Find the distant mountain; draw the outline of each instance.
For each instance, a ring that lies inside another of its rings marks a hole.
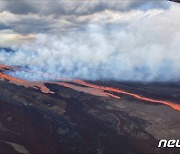
[[[5,50],[7,52],[14,52],[14,50],[10,48],[8,48],[0,47],[0,53],[1,51],[1,50]]]
[[[168,0],[171,1],[175,2],[180,3],[180,1],[178,0]]]

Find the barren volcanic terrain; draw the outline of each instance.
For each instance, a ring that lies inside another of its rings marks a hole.
[[[53,82],[31,82],[8,76],[3,72],[10,71],[17,68],[13,68],[4,65],[0,65],[0,78],[0,104],[1,108],[0,117],[0,152],[20,152],[24,153],[43,152],[51,153],[56,152],[68,153],[72,152],[87,153],[163,153],[179,153],[178,148],[171,149],[165,148],[163,149],[157,148],[159,139],[180,139],[180,105],[178,104],[180,99],[180,83],[151,83],[119,82],[101,81],[91,82],[79,80],[64,80]]]
[[[6,154],[21,153],[28,154],[32,153],[63,154],[134,154],[180,154],[180,49],[179,45],[180,39],[180,3],[176,0],[52,0],[0,0],[0,153]]]

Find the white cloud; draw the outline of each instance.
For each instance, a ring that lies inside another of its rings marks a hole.
[[[62,0],[56,1],[50,2],[52,1],[32,1],[28,0],[24,1],[13,1],[7,0],[9,1],[0,1],[0,24],[3,23],[1,27],[8,29],[12,29],[15,33],[16,32],[23,34],[34,33],[56,33],[64,31],[69,31],[70,29],[79,28],[83,27],[83,25],[93,21],[96,22],[102,22],[104,23],[113,21],[119,18],[119,14],[124,12],[128,12],[132,10],[142,10],[144,11],[155,8],[156,9],[168,9],[170,3],[161,1],[142,1],[136,0],[132,1],[126,0],[115,1],[93,0],[76,0],[66,1]],[[116,14],[113,13],[116,12]]]
[[[108,79],[122,81],[122,80],[139,81],[176,81],[180,79],[180,67],[179,63],[180,59],[179,45],[180,39],[180,6],[173,4],[169,10],[164,10],[154,9],[146,11],[134,10],[128,12],[122,13],[114,11],[106,11],[92,14],[92,16],[81,17],[74,19],[74,23],[83,23],[83,30],[76,29],[63,35],[52,35],[50,34],[38,35],[38,39],[35,42],[23,45],[17,52],[9,54],[5,52],[0,52],[0,63],[3,63],[11,65],[18,65],[22,67],[27,67],[33,70],[49,73],[59,77],[88,79],[92,80],[99,79]],[[28,77],[28,79],[39,79],[39,75],[22,71],[16,71],[13,75],[21,77]],[[115,16],[115,18],[110,18],[111,16]]]

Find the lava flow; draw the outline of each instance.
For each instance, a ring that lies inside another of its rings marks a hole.
[[[86,93],[97,96],[108,96],[113,97],[118,99],[121,97],[102,91],[104,90],[97,89],[86,87],[82,87],[74,85],[72,85],[68,83],[65,83],[69,81],[69,82],[73,80],[67,79],[61,79],[60,78],[61,82],[37,82],[26,81],[24,80],[15,78],[7,75],[8,74],[0,73],[0,78],[6,79],[7,80],[13,83],[24,86],[25,87],[31,87],[35,89],[39,89],[41,92],[46,93],[54,94],[55,92],[52,91],[45,86],[45,83],[55,84],[69,88],[73,89],[77,91]],[[3,73],[4,70],[22,70],[22,69],[18,67],[14,67],[12,68],[4,65],[0,65],[0,69]],[[31,70],[25,69],[25,71],[27,71],[31,73],[36,73],[40,74],[44,76],[52,77],[54,75],[47,74],[49,73],[35,72]],[[66,81],[64,82],[61,81]],[[55,79],[55,76],[54,77]],[[56,78],[57,80],[57,77]]]
[[[13,83],[24,86],[25,87],[31,87],[36,89],[40,89],[43,93],[55,93],[51,91],[44,85],[44,83],[38,82],[31,82],[20,79],[18,79],[14,77],[12,77],[6,74],[2,73],[3,71],[8,70],[12,70],[12,68],[8,66],[2,65],[0,63],[0,72],[1,70],[0,74],[0,78],[5,79]]]
[[[159,103],[169,106],[178,111],[180,111],[180,105],[172,102],[162,100],[158,100],[145,97],[138,95],[133,93],[127,92],[126,91],[111,87],[109,87],[99,86],[94,84],[88,83],[82,80],[74,80],[74,82],[79,84],[82,85],[93,88],[98,89],[104,90],[105,91],[109,91],[117,93],[124,94],[135,97],[136,98],[140,100],[151,102],[155,103]]]
[[[172,102],[162,100],[158,100],[141,96],[140,95],[129,92],[115,88],[111,87],[100,86],[86,82],[82,80],[61,79],[60,80],[62,81],[56,82],[58,81],[50,82],[32,82],[15,78],[3,73],[3,71],[7,70],[11,70],[15,69],[8,66],[2,65],[0,65],[0,78],[2,78],[10,81],[11,82],[21,85],[22,85],[25,87],[30,87],[41,90],[41,92],[46,93],[54,94],[55,92],[49,90],[45,85],[45,83],[55,84],[58,85],[73,89],[77,91],[87,93],[92,95],[101,96],[109,96],[118,99],[121,97],[119,96],[108,92],[110,92],[128,95],[140,100],[150,102],[163,104],[169,106],[174,109],[178,111],[180,111],[180,105]],[[45,76],[53,76],[46,73],[36,72],[39,73],[40,73]],[[70,84],[73,83],[75,83],[79,85]],[[56,80],[58,80],[57,76],[56,78],[55,76]],[[72,83],[67,83],[67,82],[71,82]],[[84,86],[86,87],[81,87]]]
[[[0,70],[10,70],[11,68],[11,67],[0,64]]]

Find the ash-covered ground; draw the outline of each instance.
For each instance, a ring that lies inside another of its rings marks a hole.
[[[110,93],[120,96],[119,100],[113,97],[98,96],[90,94],[70,88],[50,83],[44,85],[56,93],[52,94],[46,94],[37,89],[31,88],[27,88],[23,86],[12,83],[6,80],[0,80],[0,152],[7,153],[21,152],[24,153],[180,153],[179,148],[158,148],[158,142],[162,139],[180,139],[180,112],[170,107],[163,104],[144,101],[138,99],[124,94]],[[178,103],[180,99],[180,83],[155,83],[147,84],[138,83],[102,82],[91,82],[94,84],[114,87],[138,94],[142,96],[158,99],[170,101]],[[71,83],[73,86],[78,84]],[[77,86],[82,87],[82,85]]]

